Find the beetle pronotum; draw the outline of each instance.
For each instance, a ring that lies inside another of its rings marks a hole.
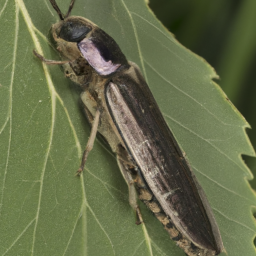
[[[143,222],[136,198],[136,189],[140,198],[162,223],[172,239],[184,250],[187,255],[194,256],[198,255],[205,256],[217,255],[224,250],[219,230],[210,206],[203,191],[169,128],[166,123],[153,96],[138,67],[135,63],[128,61],[115,41],[106,33],[89,20],[85,18],[76,16],[70,16],[75,0],[71,1],[67,14],[63,15],[55,1],[49,0],[60,17],[60,21],[52,26],[52,36],[64,61],[57,61],[47,60],[34,51],[35,55],[48,64],[63,64],[66,76],[81,86],[83,90],[81,97],[86,115],[92,126],[91,134],[82,158],[81,165],[77,173],[80,175],[84,167],[89,152],[92,148],[97,131],[102,134],[109,144],[112,150],[116,154],[119,167],[129,187],[129,201],[138,218],[138,223]]]

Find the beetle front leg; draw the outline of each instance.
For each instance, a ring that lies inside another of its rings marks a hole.
[[[61,65],[69,63],[69,61],[60,61],[45,59],[44,57],[34,50],[33,51],[34,55],[38,58],[43,62],[47,64],[48,65]]]

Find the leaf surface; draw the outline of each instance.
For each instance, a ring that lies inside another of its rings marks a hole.
[[[136,226],[134,215],[128,203],[127,187],[117,166],[115,156],[101,140],[97,139],[93,150],[89,156],[83,176],[79,179],[74,175],[80,163],[81,155],[91,131],[79,108],[79,93],[75,85],[65,78],[60,68],[56,66],[46,66],[33,56],[32,50],[35,49],[49,59],[59,59],[57,52],[48,40],[49,29],[59,18],[47,1],[20,0],[12,1],[2,0],[0,6],[1,57],[0,84],[0,150],[1,154],[0,163],[0,255],[120,255],[124,256],[155,255],[184,255],[183,251],[177,247],[153,215],[141,204],[145,225]],[[212,80],[217,77],[213,69],[203,60],[180,45],[170,33],[158,22],[142,0],[78,0],[71,14],[85,17],[91,20],[108,33],[116,40],[128,58],[139,65],[170,127],[186,155],[209,200],[219,226],[227,253],[233,256],[256,255],[252,242],[256,230],[251,210],[252,205],[255,205],[255,197],[247,182],[252,176],[241,159],[241,154],[255,155],[244,129],[249,125],[229,101],[221,90]],[[58,2],[62,11],[68,10],[69,0]]]

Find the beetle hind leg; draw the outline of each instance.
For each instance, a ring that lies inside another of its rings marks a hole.
[[[139,206],[137,202],[137,192],[135,186],[135,182],[133,178],[132,177],[130,169],[128,165],[129,161],[122,158],[122,155],[119,155],[118,153],[117,158],[118,165],[125,180],[128,186],[129,196],[129,203],[136,215],[136,224],[138,225],[144,222],[143,221],[143,220],[141,212]]]

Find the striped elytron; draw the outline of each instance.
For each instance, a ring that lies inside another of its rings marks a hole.
[[[80,85],[83,90],[81,97],[86,115],[92,126],[92,130],[78,173],[82,172],[89,152],[92,148],[97,131],[103,135],[108,142],[111,148],[116,154],[119,167],[129,187],[129,200],[130,204],[137,214],[139,224],[142,220],[141,214],[136,201],[136,189],[140,198],[162,223],[172,239],[190,256],[210,256],[220,254],[224,249],[219,230],[206,197],[175,139],[167,125],[151,92],[137,65],[128,61],[115,41],[106,33],[89,20],[79,16],[69,16],[73,7],[75,0],[71,1],[67,14],[63,15],[55,1],[49,0],[60,17],[60,21],[52,26],[52,35],[62,56],[63,61],[55,61],[47,60],[35,52],[40,59],[48,64],[63,64],[66,76]]]

